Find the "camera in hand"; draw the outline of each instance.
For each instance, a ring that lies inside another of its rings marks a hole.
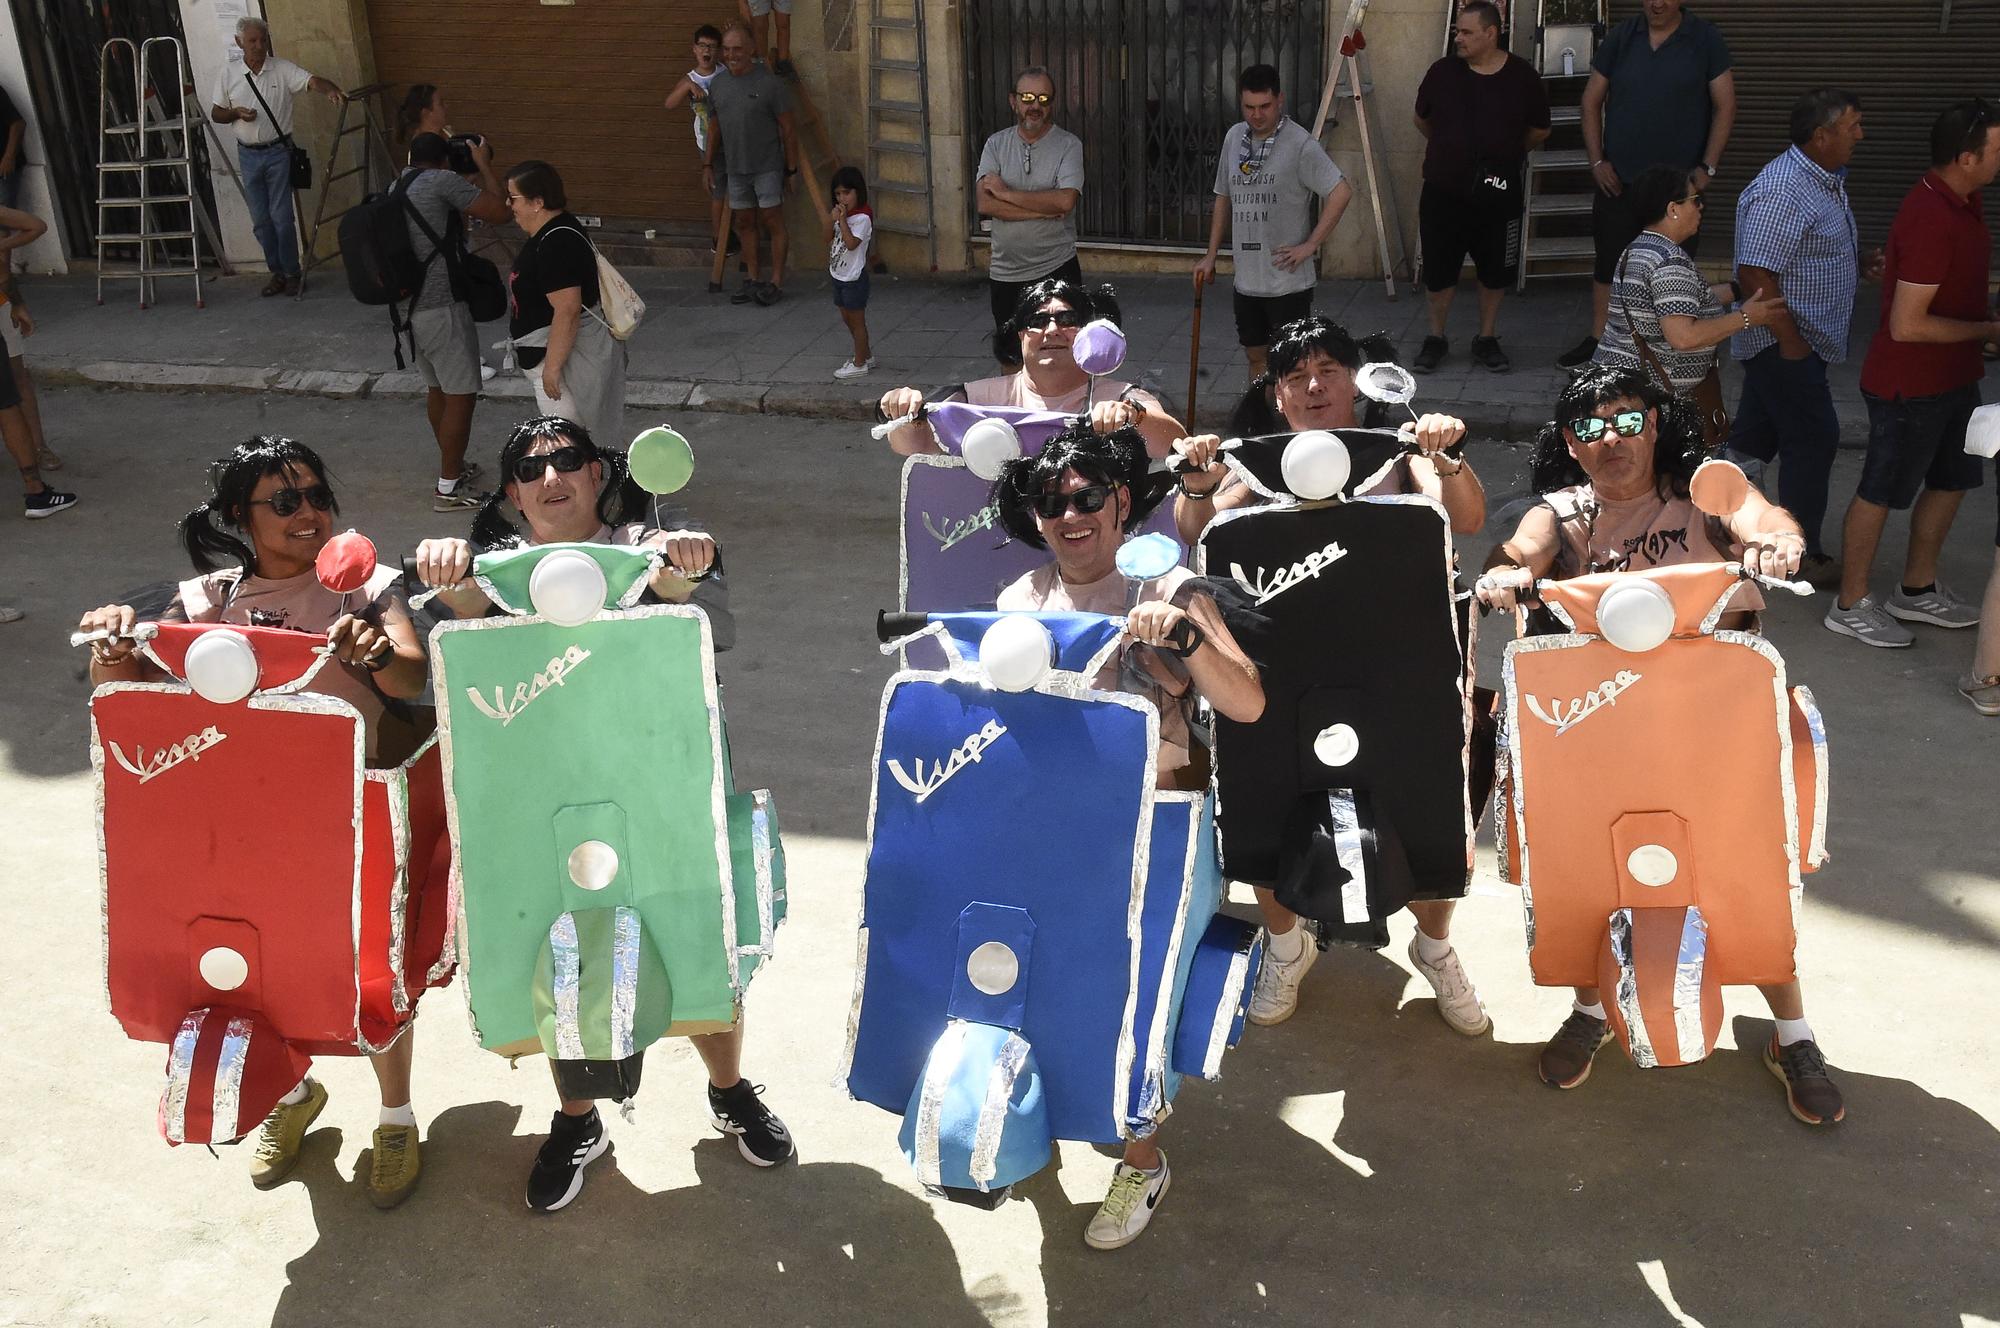
[[[449,169],[455,173],[468,176],[478,174],[478,169],[472,154],[472,146],[487,142],[482,134],[454,134],[447,139],[447,154]]]

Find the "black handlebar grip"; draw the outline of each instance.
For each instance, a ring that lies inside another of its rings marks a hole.
[[[418,559],[413,555],[406,555],[401,560],[402,576],[407,586],[418,587],[422,585],[418,570]]]
[[[1173,643],[1167,650],[1177,658],[1186,659],[1200,649],[1207,639],[1205,631],[1191,618],[1183,617],[1168,638]]]
[[[885,644],[916,633],[928,625],[928,615],[920,613],[880,610],[877,616],[877,636],[879,641]]]

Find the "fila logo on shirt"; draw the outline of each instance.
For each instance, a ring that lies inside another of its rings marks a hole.
[[[970,735],[943,760],[933,762],[927,775],[922,759],[913,759],[914,777],[906,772],[899,761],[892,759],[887,762],[890,773],[921,804],[967,766],[981,761],[984,751],[1008,731],[998,719],[990,719],[976,732]]]
[[[562,654],[551,659],[547,667],[528,681],[517,684],[511,697],[506,695],[504,687],[493,687],[491,703],[483,696],[478,688],[468,687],[465,694],[481,712],[507,726],[541,696],[553,688],[564,686],[569,676],[584,661],[591,657],[591,652],[573,643]]]
[[[225,740],[228,735],[212,725],[148,756],[143,747],[135,747],[136,761],[126,755],[114,740],[107,745],[119,765],[138,778],[138,782],[143,785],[181,763],[188,761],[198,761],[203,752]]]
[[[1551,698],[1546,711],[1541,701],[1531,695],[1525,697],[1528,708],[1537,718],[1554,727],[1558,736],[1568,731],[1606,705],[1615,705],[1619,696],[1639,681],[1644,675],[1621,669],[1615,676],[1580,696],[1563,701],[1558,698]]]

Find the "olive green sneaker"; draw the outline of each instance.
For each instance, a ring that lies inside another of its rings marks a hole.
[[[297,1163],[304,1137],[327,1103],[327,1089],[317,1081],[308,1080],[308,1097],[295,1104],[281,1104],[274,1108],[259,1128],[254,1143],[250,1177],[257,1188],[266,1189],[278,1184],[290,1173]]]
[[[390,1209],[400,1204],[416,1187],[421,1172],[421,1157],[418,1131],[416,1126],[378,1126],[373,1133],[373,1155],[368,1187],[371,1202],[379,1209]]]

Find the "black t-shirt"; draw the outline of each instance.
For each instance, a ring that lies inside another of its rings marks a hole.
[[[523,245],[513,262],[510,278],[510,335],[515,338],[552,325],[554,312],[548,293],[572,287],[580,288],[583,306],[587,309],[597,306],[600,299],[594,251],[575,215],[565,211],[552,219]],[[516,350],[516,358],[525,369],[539,365],[544,355],[541,348],[523,347]]]
[[[12,99],[4,89],[0,89],[0,142],[4,141],[3,136],[12,125],[22,119]]]
[[[1420,85],[1415,110],[1431,127],[1423,168],[1424,181],[1467,191],[1489,174],[1515,179],[1525,158],[1525,137],[1529,130],[1549,128],[1550,114],[1543,80],[1530,63],[1510,54],[1505,64],[1492,74],[1479,74],[1464,60],[1452,55],[1433,64]]]

